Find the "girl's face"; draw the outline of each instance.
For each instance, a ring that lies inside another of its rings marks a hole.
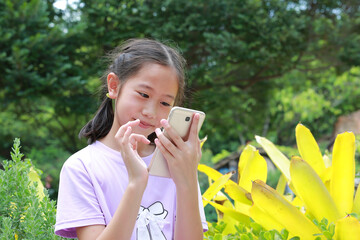
[[[166,119],[174,103],[178,90],[178,82],[177,75],[174,69],[170,67],[152,63],[143,66],[137,74],[127,80],[121,89],[117,96],[116,102],[115,117],[114,123],[120,125],[116,127],[119,127],[129,121],[140,119],[140,124],[132,130],[133,132],[147,136],[156,130],[154,129],[160,127],[160,120],[165,118]]]

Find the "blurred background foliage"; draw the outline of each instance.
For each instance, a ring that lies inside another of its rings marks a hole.
[[[295,142],[294,126],[300,121],[310,128],[315,137],[329,143],[332,137],[333,127],[337,117],[360,109],[360,2],[356,0],[192,0],[140,0],[136,1],[102,0],[87,0],[69,1],[66,9],[55,8],[56,0],[0,0],[0,158],[7,159],[14,137],[21,137],[23,148],[38,168],[42,169],[55,198],[59,171],[68,156],[86,145],[86,141],[77,139],[78,132],[94,113],[98,105],[97,90],[100,84],[99,78],[106,68],[102,56],[128,38],[146,37],[164,41],[179,48],[187,60],[187,100],[185,106],[203,110],[208,115],[200,135],[209,135],[204,148],[208,159],[224,150],[232,152],[253,139],[255,134],[263,136],[279,145],[292,146]]]

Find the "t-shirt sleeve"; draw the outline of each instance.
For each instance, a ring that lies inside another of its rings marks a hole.
[[[94,190],[91,179],[83,162],[78,158],[71,156],[65,163],[61,171],[60,176],[59,190],[57,206],[57,210],[55,230],[55,234],[63,237],[76,238],[76,227],[95,225],[105,225],[105,220]]]
[[[198,199],[200,215],[202,223],[203,229],[204,232],[208,231],[208,225],[206,219],[205,213],[202,200],[202,197],[199,184],[198,185]]]

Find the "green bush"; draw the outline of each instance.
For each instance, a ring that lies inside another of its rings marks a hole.
[[[288,231],[284,229],[280,233],[276,230],[272,230],[268,231],[262,228],[258,223],[252,222],[249,227],[244,224],[240,223],[235,225],[236,233],[232,234],[224,234],[223,232],[226,226],[226,223],[222,222],[217,223],[213,222],[209,227],[209,231],[205,233],[205,239],[208,240],[252,240],[256,239],[261,240],[285,240],[289,239],[289,235]],[[290,239],[291,240],[299,240],[298,236]]]
[[[280,232],[274,229],[269,231],[265,230],[262,226],[255,222],[251,222],[249,225],[239,222],[235,226],[236,232],[231,234],[224,234],[226,223],[221,221],[209,224],[209,231],[206,232],[204,238],[206,240],[262,240],[299,240],[300,238],[296,236],[295,237],[291,237],[288,231],[284,229]],[[325,239],[332,240],[335,232],[335,223],[329,223],[325,218],[319,222],[314,219],[314,224],[320,229]],[[314,238],[315,240],[324,239],[320,235]]]
[[[59,148],[56,143],[50,142],[48,145],[44,146],[40,149],[34,147],[25,152],[28,158],[32,159],[33,164],[38,167],[43,171],[42,177],[42,181],[46,186],[49,196],[52,200],[56,200],[58,195],[58,187],[60,173],[62,166],[64,162],[71,154],[63,149]]]
[[[61,239],[54,234],[54,228],[56,213],[55,201],[50,200],[47,191],[42,188],[44,192],[39,191],[38,184],[34,179],[30,179],[29,172],[33,175],[40,172],[33,165],[30,159],[22,159],[24,155],[20,151],[20,140],[15,138],[11,156],[12,160],[6,160],[2,162],[4,170],[0,170],[0,239]]]

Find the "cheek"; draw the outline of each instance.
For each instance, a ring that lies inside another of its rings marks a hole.
[[[161,125],[160,122],[161,119],[167,119],[170,112],[171,108],[167,108],[169,109],[164,109],[160,111],[159,112],[158,117],[157,115],[158,119],[158,125]]]
[[[139,106],[139,105],[135,103],[137,102],[124,98],[118,100],[116,108],[116,114],[121,118],[126,118],[132,116],[134,112],[138,111],[137,107]],[[126,119],[124,120],[129,120],[127,119]]]

